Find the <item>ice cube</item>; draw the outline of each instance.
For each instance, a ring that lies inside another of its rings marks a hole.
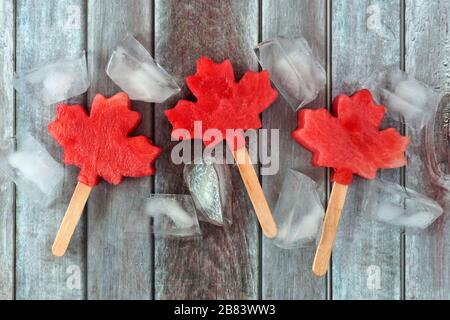
[[[166,215],[172,220],[176,227],[181,228],[189,228],[196,222],[185,209],[174,199],[163,197],[165,198],[159,198],[153,197],[146,203],[146,212],[155,219],[162,215]]]
[[[418,131],[424,127],[432,118],[437,109],[438,103],[438,97],[434,91],[425,84],[418,81],[399,69],[394,69],[382,73],[379,77],[376,87],[378,91],[377,95],[379,96],[382,103],[390,110],[403,117],[408,125]]]
[[[151,230],[156,236],[165,237],[199,237],[201,234],[194,202],[190,195],[153,194],[149,196],[138,196],[133,199],[132,204],[132,209],[129,215],[126,228],[126,232],[131,233],[147,233],[150,229],[150,217],[153,217],[153,225]]]
[[[15,138],[1,141],[0,150],[0,170],[9,178],[15,182],[18,188],[19,192],[23,191],[29,198],[43,204],[48,205],[52,203],[56,198],[61,188],[64,177],[64,171],[63,166],[53,159],[43,146],[35,139],[27,133],[19,143],[20,149],[14,152]]]
[[[231,184],[231,175],[227,165],[217,164],[214,158],[202,159],[198,164],[186,164],[183,173],[185,181],[194,200],[196,206],[202,216],[206,221],[220,226],[225,224],[229,225],[232,221],[232,217],[230,208]]]
[[[115,49],[108,63],[106,71],[109,77],[123,90],[129,95],[130,99],[156,103],[161,103],[181,90],[172,77],[161,67],[155,63],[149,52],[131,35],[127,34]]]
[[[281,248],[287,249],[314,246],[320,231],[324,213],[324,209],[319,196],[316,183],[307,176],[297,171],[290,169],[286,174],[277,203],[274,210],[274,218],[278,227],[278,233],[276,237],[273,241],[274,244]]]
[[[367,181],[367,187],[363,189],[363,193],[362,197],[363,201],[362,206],[363,213],[378,221],[409,229],[409,231],[419,231],[427,228],[443,213],[443,209],[438,203],[422,194],[410,189],[402,187],[401,185],[379,179]]]
[[[14,88],[21,94],[23,94],[36,103],[43,106],[54,104],[86,92],[90,85],[87,70],[85,51],[79,57],[69,59],[65,58],[36,68],[18,73],[15,77],[14,82]]]
[[[262,67],[270,72],[271,79],[277,88],[295,111],[299,109],[316,98],[318,94],[324,87],[326,83],[326,73],[320,64],[315,58],[307,42],[304,38],[300,37],[292,38],[278,37],[261,43],[254,49]]]

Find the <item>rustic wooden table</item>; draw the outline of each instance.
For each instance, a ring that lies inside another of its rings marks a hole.
[[[169,159],[170,149],[166,147],[163,156],[157,161],[155,178],[128,180],[116,187],[103,183],[96,187],[66,257],[54,258],[49,249],[63,214],[61,210],[42,211],[32,204],[21,191],[0,177],[0,299],[345,299],[421,299],[450,298],[450,219],[445,214],[430,230],[411,237],[361,217],[359,198],[350,192],[332,259],[331,272],[322,279],[315,278],[310,270],[314,249],[282,251],[263,238],[237,170],[233,168],[234,204],[234,224],[227,230],[203,224],[204,240],[182,242],[154,239],[150,233],[122,235],[131,194],[140,188],[150,188],[156,193],[185,193],[180,176],[183,168],[172,164]],[[383,67],[395,64],[444,93],[450,89],[450,33],[450,2],[419,0],[164,0],[62,0],[58,1],[0,0],[0,137],[17,136],[17,143],[27,130],[41,135],[47,119],[53,117],[51,108],[33,108],[25,98],[15,94],[12,85],[14,71],[86,49],[92,84],[87,94],[74,100],[88,104],[97,92],[109,95],[119,91],[103,71],[113,48],[126,32],[134,34],[152,53],[157,61],[182,83],[185,76],[193,73],[196,59],[203,54],[218,60],[230,57],[240,77],[245,70],[259,68],[252,48],[260,41],[280,34],[291,35],[302,33],[314,48],[321,62],[328,71],[328,86],[313,104],[325,106],[338,92],[350,93],[358,88],[359,83]],[[289,134],[296,126],[296,116],[280,97],[273,107],[262,115],[264,128],[280,128],[280,173],[262,177],[263,188],[271,205],[275,203],[286,168],[297,168],[320,181],[324,200],[329,192],[324,170],[310,168],[310,155],[293,142]],[[178,96],[161,105],[134,103],[134,107],[143,113],[143,122],[138,131],[152,137],[157,145],[169,146],[170,126],[162,112],[188,93],[185,85]],[[382,175],[419,190],[422,186],[420,170],[413,163],[404,170],[385,171]],[[66,167],[67,198],[75,185],[77,169]],[[60,157],[61,151],[49,136],[41,136],[49,145],[53,156]]]

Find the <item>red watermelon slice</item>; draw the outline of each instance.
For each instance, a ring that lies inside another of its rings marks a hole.
[[[325,108],[314,110],[304,109],[299,112],[298,121],[299,126],[292,134],[293,138],[300,144],[313,153],[312,162],[313,166],[330,167],[334,169],[332,180],[338,183],[346,185],[352,183],[352,173],[368,179],[374,179],[378,169],[400,167],[406,165],[405,152],[409,143],[409,138],[401,136],[396,129],[392,128],[379,131],[379,127],[384,117],[386,110],[384,106],[375,104],[369,90],[361,90],[351,96],[341,95],[335,98],[333,102],[333,111],[336,116],[331,115]]]
[[[59,105],[57,109],[57,119],[48,125],[48,131],[64,149],[64,163],[81,167],[78,181],[90,186],[95,186],[99,181],[100,177],[113,184],[119,184],[125,177],[140,177],[154,174],[153,163],[162,151],[159,147],[153,146],[150,140],[144,136],[129,137],[128,135],[137,127],[141,119],[141,114],[131,110],[131,103],[126,93],[121,92],[108,99],[98,93],[93,100],[90,116],[81,105]]]
[[[226,139],[228,129],[239,131],[251,129],[256,129],[261,127],[260,113],[269,107],[277,97],[277,93],[271,86],[268,71],[259,72],[247,71],[238,83],[236,82],[232,65],[229,60],[225,60],[221,63],[217,64],[208,58],[202,57],[197,60],[197,73],[186,78],[186,82],[189,88],[197,98],[196,102],[180,100],[174,108],[165,111],[166,116],[173,127],[172,135],[179,129],[183,129],[189,131],[191,139],[203,139],[204,146],[212,146],[221,141],[209,139],[194,130],[195,121],[202,124],[202,131],[210,129],[218,130],[222,134],[222,139]],[[242,147],[244,143],[240,137],[232,136],[228,141],[234,149]],[[178,134],[175,138],[179,138]]]

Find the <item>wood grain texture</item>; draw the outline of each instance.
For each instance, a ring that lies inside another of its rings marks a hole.
[[[132,195],[146,189],[151,193],[152,177],[136,179],[126,179],[118,186],[108,185],[105,181],[94,188],[88,203],[88,299],[152,299],[152,246],[150,228],[148,233],[141,233],[124,232],[129,212],[132,208]],[[152,11],[152,1],[148,0],[129,1],[125,0],[103,1],[89,1],[88,8],[88,45],[89,57],[88,61],[92,82],[89,92],[89,103],[97,93],[109,96],[121,90],[106,76],[105,68],[116,44],[128,33],[133,34],[147,49],[151,51],[152,27],[153,22]],[[151,136],[153,107],[149,103],[132,102],[132,109],[142,113],[142,121],[136,133]]]
[[[361,198],[358,192],[364,187],[364,182],[357,177],[350,187],[340,225],[337,238],[332,257],[332,287],[334,299],[400,299],[400,231],[394,231],[363,216],[361,210]],[[364,0],[351,0],[347,1],[332,1],[332,79],[333,97],[341,93],[351,94],[356,90],[375,73],[381,72],[382,68],[394,64],[400,65],[400,1],[396,0],[375,2]],[[399,170],[382,170],[382,176],[388,180],[400,181]],[[372,277],[371,270],[380,270],[381,286],[371,284]]]
[[[439,188],[433,185],[420,160],[412,157],[406,169],[406,185],[411,188],[437,198],[439,202],[444,208],[444,214],[429,229],[417,235],[407,235],[405,247],[405,264],[406,282],[405,295],[406,299],[450,299],[450,234],[449,201],[441,196]],[[450,18],[450,3],[446,1],[435,1],[407,0],[406,5],[406,51],[405,65],[408,73],[432,87],[442,95],[443,108],[449,110],[450,70],[449,62],[450,54],[450,36],[449,32]],[[423,144],[421,152],[432,152],[432,150],[425,150]],[[443,135],[449,128],[442,127]]]
[[[240,78],[245,70],[257,68],[256,58],[252,53],[252,47],[257,43],[258,29],[258,1],[209,1],[205,0],[187,1],[170,1],[156,0],[155,16],[155,57],[160,64],[176,77],[183,89],[181,93],[166,103],[157,106],[155,118],[156,143],[165,147],[164,153],[156,165],[156,193],[185,193],[186,189],[182,182],[182,165],[176,166],[170,161],[170,153],[174,143],[169,144],[171,127],[162,111],[173,106],[177,100],[190,95],[183,78],[195,72],[195,60],[204,54],[218,62],[226,58],[230,58],[235,70],[236,78]],[[223,229],[207,224],[202,224],[203,240],[191,241],[157,240],[155,244],[155,299],[239,299],[258,298],[258,252],[259,234],[253,209],[236,168],[234,168],[232,181],[234,190],[233,201],[233,223],[231,227]]]
[[[84,297],[85,272],[84,225],[80,225],[72,241],[72,247],[64,258],[58,259],[51,254],[51,245],[64,212],[61,208],[42,208],[30,200],[28,195],[18,188],[16,202],[16,264],[16,298],[21,299],[80,299]],[[56,60],[62,57],[72,57],[79,54],[84,48],[84,2],[80,0],[62,1],[64,0],[40,2],[34,1],[16,1],[17,14],[16,19],[16,68],[18,72]],[[21,144],[21,138],[28,132],[45,145],[51,155],[58,159],[62,158],[61,149],[47,133],[46,127],[54,116],[54,106],[36,107],[31,99],[18,94],[16,109],[16,133],[18,149]],[[73,169],[66,169],[65,186],[73,189],[75,180]],[[70,9],[75,10],[76,20],[74,24],[66,24]],[[60,204],[66,203],[67,195],[61,190]],[[74,102],[82,102],[82,97],[73,99]],[[74,280],[74,286],[67,282]]]
[[[12,84],[14,69],[14,56],[15,52],[14,37],[15,28],[14,9],[14,4],[13,0],[0,1],[0,43],[0,140],[5,138],[12,137],[14,133],[14,92]],[[14,268],[15,236],[14,231],[15,227],[14,208],[14,189],[13,184],[0,174],[0,300],[9,300],[14,298]]]
[[[326,299],[326,280],[316,278],[311,271],[315,248],[307,248],[296,250],[284,250],[274,246],[268,239],[263,239],[262,268],[262,298],[267,299]],[[325,67],[326,55],[326,1],[310,0],[306,1],[286,0],[262,0],[262,39],[266,40],[278,35],[295,36],[302,34],[313,48],[318,61]],[[317,181],[322,191],[321,197],[325,200],[325,170],[312,168],[310,164],[311,154],[296,143],[291,137],[291,133],[297,126],[297,119],[295,114],[283,98],[279,97],[272,107],[263,114],[263,127],[269,129],[280,129],[279,154],[280,171],[275,175],[262,176],[263,188],[271,208],[275,206],[285,174],[289,168],[296,169],[308,175]],[[325,90],[323,90],[315,101],[306,107],[325,107]],[[269,154],[275,153],[274,146],[269,146]]]

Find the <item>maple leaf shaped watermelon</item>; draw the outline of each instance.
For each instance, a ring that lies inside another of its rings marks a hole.
[[[128,94],[121,92],[108,99],[98,93],[93,100],[90,116],[82,105],[59,105],[57,109],[57,119],[48,125],[48,131],[64,149],[64,163],[80,167],[79,181],[89,186],[95,186],[101,177],[111,184],[118,184],[126,177],[140,177],[154,174],[153,163],[161,152],[160,148],[153,145],[151,141],[145,136],[128,137],[130,133],[135,130],[141,120],[141,114],[131,110],[131,103]]]
[[[165,111],[166,116],[173,127],[172,135],[178,129],[189,130],[190,138],[197,139],[202,139],[198,132],[194,132],[194,122],[201,121],[203,130],[214,129],[219,130],[225,139],[227,129],[241,130],[256,129],[262,126],[259,114],[271,105],[277,97],[277,92],[271,86],[268,71],[259,72],[247,71],[238,83],[236,82],[232,65],[230,61],[226,60],[218,64],[206,57],[202,57],[197,60],[197,73],[186,78],[187,85],[197,99],[197,103],[181,99],[174,108]],[[221,141],[203,139],[204,146],[213,146]],[[242,140],[238,140],[237,145],[234,141],[228,141],[235,149],[242,146]]]
[[[291,134],[295,140],[313,153],[312,162],[314,166],[330,167],[334,169],[332,180],[346,186],[352,182],[352,173],[368,179],[374,179],[378,169],[400,167],[406,165],[405,152],[409,143],[409,138],[400,135],[396,129],[390,128],[380,131],[379,127],[386,112],[386,108],[382,105],[375,105],[370,91],[364,89],[351,96],[340,95],[334,99],[332,107],[336,117],[332,115],[324,108],[315,110],[307,109],[301,110],[298,117],[299,127]]]

